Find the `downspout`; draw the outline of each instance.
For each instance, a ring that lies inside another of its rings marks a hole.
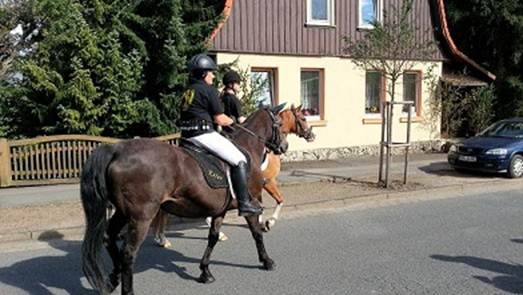
[[[493,81],[496,80],[496,76],[492,73],[485,69],[467,56],[458,49],[453,40],[450,34],[446,17],[446,14],[444,0],[437,0],[438,5],[439,17],[443,35],[446,41],[449,46],[451,53],[459,60],[464,63],[469,65],[477,70]]]

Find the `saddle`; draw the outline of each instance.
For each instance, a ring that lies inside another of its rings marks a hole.
[[[229,187],[228,181],[226,173],[226,163],[216,156],[203,148],[189,141],[181,139],[180,146],[187,154],[194,158],[200,167],[205,179],[210,187],[215,189],[220,188],[225,188]]]
[[[228,164],[220,158],[203,148],[187,140],[182,139],[179,146],[188,154],[195,159],[199,166],[207,183],[210,187],[215,189],[220,188],[229,188],[229,183],[227,174]],[[245,156],[247,160],[247,163],[250,167],[250,156],[244,149],[236,145],[236,146]]]

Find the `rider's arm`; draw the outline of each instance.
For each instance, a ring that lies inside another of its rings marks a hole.
[[[219,125],[222,126],[227,126],[233,124],[234,122],[231,118],[226,115],[222,113],[223,114],[214,115],[214,122]]]

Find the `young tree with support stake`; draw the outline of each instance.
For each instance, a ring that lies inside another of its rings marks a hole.
[[[352,62],[358,67],[364,70],[369,70],[379,72],[387,82],[386,92],[391,102],[395,102],[396,87],[399,79],[402,77],[404,72],[412,70],[419,61],[429,59],[434,55],[436,48],[430,38],[430,31],[423,31],[412,22],[411,14],[413,10],[413,0],[405,0],[401,7],[391,6],[390,11],[384,11],[382,21],[376,20],[371,21],[373,28],[369,30],[361,39],[355,40],[349,37],[345,38],[346,45],[344,51],[352,58]],[[392,129],[390,123],[386,131],[390,140]],[[381,165],[383,157],[383,146],[381,143],[380,154]],[[387,149],[387,163],[390,163],[390,148]],[[388,120],[392,121],[393,113],[391,110]],[[418,36],[422,36],[423,42],[418,42]],[[385,128],[385,119],[382,122],[382,128]],[[388,168],[387,170],[387,183],[388,181]],[[380,180],[381,178],[381,168],[380,170]]]

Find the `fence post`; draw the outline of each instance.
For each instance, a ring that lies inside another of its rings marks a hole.
[[[11,183],[11,165],[10,152],[8,142],[6,138],[0,138],[0,187],[6,187],[10,185]]]

